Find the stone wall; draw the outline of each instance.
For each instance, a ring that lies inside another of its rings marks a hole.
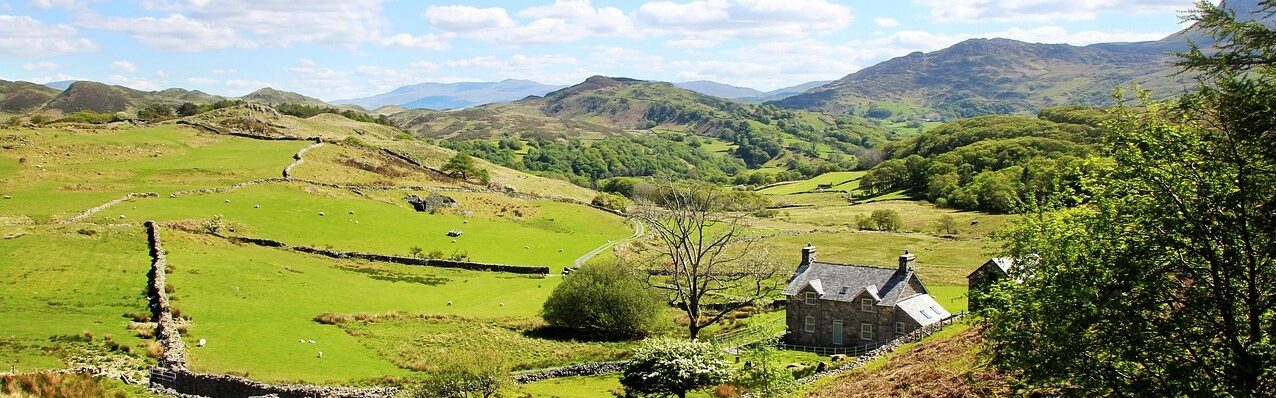
[[[785,339],[789,344],[822,347],[832,346],[833,321],[842,321],[843,346],[848,347],[883,344],[918,329],[919,324],[895,307],[873,306],[874,312],[863,312],[859,299],[869,296],[863,294],[852,302],[847,302],[828,300],[818,300],[817,304],[807,304],[803,299],[811,287],[806,287],[786,303],[786,321],[789,332]],[[861,340],[861,326],[864,322],[873,325],[873,340]],[[815,332],[805,332],[805,319],[807,315],[815,317]],[[904,333],[897,333],[896,322],[904,323]]]
[[[159,366],[171,369],[186,369],[186,348],[181,338],[177,322],[172,313],[168,297],[165,290],[166,282],[166,253],[163,248],[157,225],[152,221],[146,221],[144,225],[146,230],[150,255],[152,259],[149,282],[147,289],[152,315],[157,324],[156,338],[163,348],[159,361]]]
[[[158,195],[153,192],[149,192],[145,193],[129,193],[122,197],[84,211],[75,215],[62,220],[61,223],[67,224],[81,221],[101,211],[118,204],[135,198],[148,197],[154,197]]]
[[[819,379],[846,373],[891,353],[901,345],[918,341],[940,330],[964,317],[966,313],[960,313],[942,321],[931,324],[899,337],[860,356],[840,367],[822,372],[797,380],[799,385],[812,383]]]
[[[516,372],[511,375],[515,382],[523,384],[556,378],[582,376],[590,376],[618,372],[622,370],[626,362],[622,361],[613,361],[611,362],[599,362],[579,364],[561,367],[535,370],[522,372]]]
[[[282,179],[291,180],[291,173],[294,168],[304,163],[304,154],[309,151],[324,144],[321,140],[316,140],[316,142],[301,149],[293,156],[294,161],[284,168],[282,172]]]
[[[398,393],[398,389],[389,387],[359,388],[299,384],[277,385],[263,383],[247,379],[240,376],[197,373],[184,370],[168,371],[164,377],[162,392],[180,396],[227,398],[243,398],[273,395],[282,398],[312,398],[316,397],[335,398],[386,398],[393,397]]]
[[[341,259],[359,259],[408,265],[424,266],[482,271],[501,272],[530,275],[545,275],[550,272],[550,268],[545,266],[531,266],[496,264],[458,261],[439,259],[429,259],[371,253],[341,251],[335,250],[302,246],[290,246],[283,242],[267,239],[236,236],[228,236],[223,237],[233,242],[250,244],[267,247],[277,248]]]

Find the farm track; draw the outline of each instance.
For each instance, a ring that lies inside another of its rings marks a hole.
[[[609,242],[581,256],[574,261],[574,267],[578,268],[584,265],[588,261],[605,250],[620,244],[635,240],[645,235],[645,225],[640,220],[633,219],[635,230],[634,234],[629,237],[619,240]]]

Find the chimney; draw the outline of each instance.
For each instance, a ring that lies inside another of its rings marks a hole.
[[[809,242],[802,250],[802,256],[800,265],[809,265],[816,260],[816,248]]]
[[[898,271],[904,273],[913,272],[915,268],[916,260],[916,256],[905,250],[905,253],[899,256],[899,264]]]

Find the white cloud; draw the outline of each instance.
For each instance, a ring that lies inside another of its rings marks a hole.
[[[97,44],[86,38],[80,37],[75,29],[66,25],[47,25],[40,21],[27,16],[20,16],[0,15],[0,55],[16,57],[42,57],[93,51],[98,49]]]
[[[248,90],[254,90],[266,87],[276,86],[269,82],[259,80],[245,79],[227,79],[225,84],[228,88],[241,91]]]
[[[650,72],[663,72],[665,67],[665,60],[663,56],[629,48],[609,46],[597,46],[589,56],[592,64],[620,68],[627,68],[639,71]]]
[[[114,84],[120,85],[138,90],[147,91],[152,91],[160,89],[159,84],[153,81],[145,79],[125,76],[121,75],[112,75],[108,77],[107,81]]]
[[[58,8],[71,9],[79,9],[83,7],[82,3],[76,0],[31,0],[31,5],[37,8],[46,9]]]
[[[1001,0],[997,1],[983,0],[914,0],[914,3],[930,8],[930,18],[935,21],[948,22],[1038,22],[1065,20],[1093,20],[1100,12],[1135,13],[1160,12],[1171,12],[1193,8],[1193,0]]]
[[[874,18],[874,22],[877,26],[887,28],[891,28],[899,26],[898,20],[891,18],[884,18],[880,17],[878,18]]]
[[[129,73],[133,73],[137,71],[137,67],[131,62],[123,60],[119,61],[116,61],[111,64],[111,69]]]
[[[829,33],[843,29],[853,21],[854,15],[849,7],[824,0],[697,0],[684,3],[668,1],[650,1],[640,6],[634,14],[642,27],[656,32],[679,34],[700,39],[707,37],[741,38],[802,38],[812,34]]]
[[[218,82],[216,79],[205,77],[192,77],[186,79],[188,83],[195,85],[207,86],[216,84]]]
[[[382,46],[407,48],[412,49],[422,49],[436,51],[443,51],[450,48],[448,41],[438,35],[432,34],[428,34],[420,36],[415,36],[405,33],[400,33],[392,36],[382,38],[380,43]]]
[[[714,40],[704,39],[689,39],[673,39],[665,41],[665,45],[670,48],[681,49],[694,49],[709,48],[718,44],[718,42]]]
[[[524,24],[512,18],[506,9],[498,7],[482,8],[462,5],[434,6],[427,8],[424,15],[431,26],[447,33],[510,45],[567,43],[581,40],[589,37],[632,33],[633,23],[622,10],[611,7],[595,8],[589,0],[557,0],[551,5],[531,7],[520,11],[517,15],[530,21]]]
[[[30,71],[51,71],[60,68],[60,65],[54,62],[50,61],[40,61],[32,63],[26,63],[21,66],[23,70]]]
[[[235,46],[252,48],[253,44],[240,38],[234,29],[189,18],[180,14],[174,14],[161,18],[146,17],[132,18],[102,17],[91,13],[80,17],[76,24],[90,28],[116,31],[126,33],[143,44],[163,49],[178,51],[193,52],[215,49],[222,49]]]
[[[285,0],[175,0],[171,2],[147,2],[145,8],[172,13],[168,17],[106,18],[91,14],[81,16],[78,23],[86,27],[126,32],[143,43],[165,49],[195,51],[233,47],[256,47],[287,46],[296,43],[311,43],[353,47],[361,43],[381,40],[381,28],[388,24],[382,18],[382,0],[305,1]]]

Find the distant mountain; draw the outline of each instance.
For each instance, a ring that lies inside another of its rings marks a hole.
[[[1111,95],[1116,87],[1137,83],[1160,98],[1176,95],[1193,84],[1192,76],[1178,73],[1172,53],[1186,50],[1189,39],[1203,46],[1210,46],[1209,37],[1194,26],[1160,40],[1130,43],[1103,43],[1084,46],[1029,43],[1006,39],[971,39],[941,50],[928,53],[917,52],[883,62],[807,92],[769,103],[785,108],[815,110],[839,114],[854,114],[880,119],[904,117],[955,118],[986,114],[1030,112],[1052,105],[1074,104],[1104,106],[1112,103]],[[1260,0],[1226,0],[1221,4],[1245,18],[1272,23],[1272,16],[1256,12]]]
[[[67,90],[71,84],[75,82],[75,80],[62,80],[64,81],[59,81],[44,83],[43,85],[47,87],[55,89],[59,91]]]
[[[733,100],[746,103],[759,104],[771,101],[775,101],[803,93],[813,88],[825,85],[834,81],[829,80],[825,81],[814,81],[788,87],[778,89],[763,93],[760,96],[733,98]]]
[[[296,93],[274,89],[269,87],[265,87],[243,96],[239,98],[246,101],[270,104],[281,104],[285,103],[298,104],[317,106],[328,106],[328,104],[321,100]]]
[[[401,87],[386,93],[369,97],[334,101],[333,104],[353,104],[369,109],[374,109],[389,105],[396,105],[408,108],[445,109],[462,108],[491,103],[515,101],[530,96],[540,96],[563,87],[543,84],[533,81],[510,79],[498,82],[424,83]]]
[[[150,93],[121,86],[89,81],[75,81],[65,90],[45,104],[43,109],[57,111],[65,114],[85,110],[103,113],[110,113],[123,112],[137,108],[152,98]]]
[[[674,86],[703,94],[726,99],[735,99],[766,96],[766,93],[755,89],[710,81],[700,80],[699,81],[677,82],[673,83]]]

